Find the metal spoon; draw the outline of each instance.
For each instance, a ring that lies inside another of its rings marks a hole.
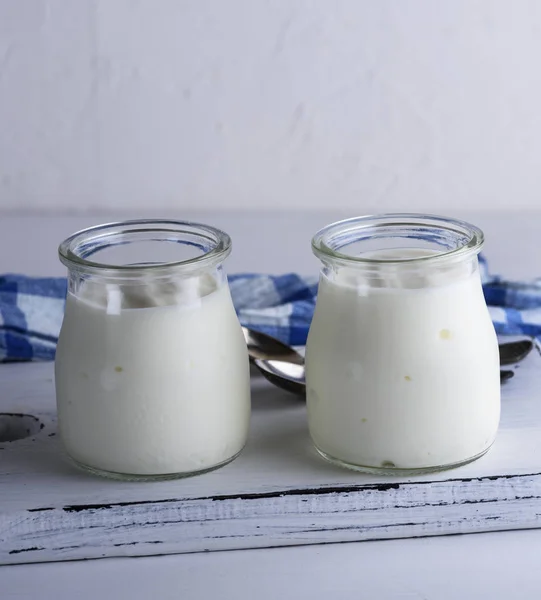
[[[299,365],[304,365],[304,358],[292,347],[269,335],[245,327],[241,327],[247,344],[250,359],[254,361],[258,359],[263,360],[274,360],[283,361]]]
[[[271,383],[287,391],[300,396],[305,396],[306,392],[305,373],[305,369],[304,365],[295,364],[282,361],[270,361],[257,359],[253,362],[265,378]]]
[[[266,379],[273,384],[287,391],[300,396],[305,396],[306,392],[305,371],[304,366],[296,364],[279,361],[270,361],[255,359],[254,363]],[[514,376],[514,371],[510,370],[500,370],[500,382],[503,383]]]
[[[528,355],[533,348],[533,344],[532,340],[526,339],[518,341],[502,343],[499,345],[500,361],[500,365],[509,365],[520,361]]]
[[[243,327],[243,332],[247,341],[250,357],[255,365],[266,379],[278,387],[297,395],[305,396],[306,388],[304,362],[304,357],[289,346],[270,336],[256,332],[247,328]],[[512,364],[521,360],[527,355],[533,346],[532,342],[528,340],[524,340],[517,342],[507,342],[499,345],[500,353],[500,361],[502,365]],[[500,370],[500,379],[502,383],[513,377],[515,373],[511,370]],[[294,360],[287,360],[291,356]]]

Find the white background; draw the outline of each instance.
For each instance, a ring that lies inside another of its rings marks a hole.
[[[80,211],[111,209],[142,210],[340,208],[354,215],[371,210],[521,209],[541,207],[541,2],[532,0],[80,0],[0,0],[0,209]]]

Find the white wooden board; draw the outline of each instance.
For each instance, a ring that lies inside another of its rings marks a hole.
[[[467,466],[440,474],[406,478],[368,476],[336,468],[319,458],[309,444],[304,405],[297,398],[274,388],[258,377],[253,382],[253,416],[249,443],[241,457],[223,469],[198,477],[162,483],[122,483],[90,476],[75,469],[65,459],[56,434],[52,364],[0,365],[0,412],[33,414],[45,425],[32,438],[0,444],[0,564],[10,564],[119,556],[134,556],[451,534],[541,527],[541,355],[537,349],[517,368],[516,376],[503,386],[502,422],[496,444],[485,457]]]

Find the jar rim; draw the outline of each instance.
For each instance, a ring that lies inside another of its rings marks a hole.
[[[462,259],[480,252],[484,244],[484,235],[481,229],[465,221],[434,215],[415,213],[382,213],[384,214],[365,215],[342,220],[329,224],[317,232],[312,239],[312,251],[323,262],[329,261],[336,262],[349,266],[378,266],[408,264],[431,263],[456,259]],[[393,258],[362,256],[356,256],[340,251],[340,248],[347,244],[356,233],[374,231],[374,237],[385,228],[404,228],[419,229],[420,227],[431,228],[438,231],[443,231],[464,238],[464,242],[452,249],[424,256]]]
[[[69,268],[91,273],[97,273],[123,277],[136,277],[142,274],[168,274],[173,267],[188,271],[196,269],[212,267],[222,262],[231,252],[232,244],[230,236],[221,230],[209,225],[188,221],[164,219],[135,219],[101,224],[80,230],[67,237],[58,247],[59,260]],[[80,254],[85,249],[89,255],[105,246],[112,237],[119,238],[145,233],[165,233],[172,237],[167,241],[178,241],[187,235],[198,236],[208,241],[211,245],[210,249],[197,256],[185,259],[147,264],[135,264],[123,265],[91,260]]]

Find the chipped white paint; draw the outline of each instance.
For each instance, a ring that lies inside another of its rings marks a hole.
[[[0,366],[0,409],[5,412],[26,412],[39,417],[46,426],[32,438],[0,445],[0,564],[8,564],[114,556],[131,556],[420,536],[541,527],[541,402],[538,394],[541,381],[541,356],[535,351],[518,368],[515,378],[504,386],[502,426],[495,446],[483,459],[454,471],[409,479],[366,476],[334,468],[317,457],[308,441],[304,406],[294,397],[278,391],[259,379],[253,380],[254,402],[251,437],[245,452],[237,461],[219,471],[190,479],[158,483],[120,483],[84,475],[65,462],[55,434],[52,364]]]
[[[540,82],[536,59],[541,53],[541,3],[529,0],[456,0],[445,2],[387,0],[378,2],[351,0],[202,0],[195,2],[172,0],[77,0],[3,0],[0,11],[0,205],[16,209],[173,208],[311,208],[340,207],[358,213],[374,208],[441,211],[477,208],[530,207],[538,207],[539,157],[541,153]]]

